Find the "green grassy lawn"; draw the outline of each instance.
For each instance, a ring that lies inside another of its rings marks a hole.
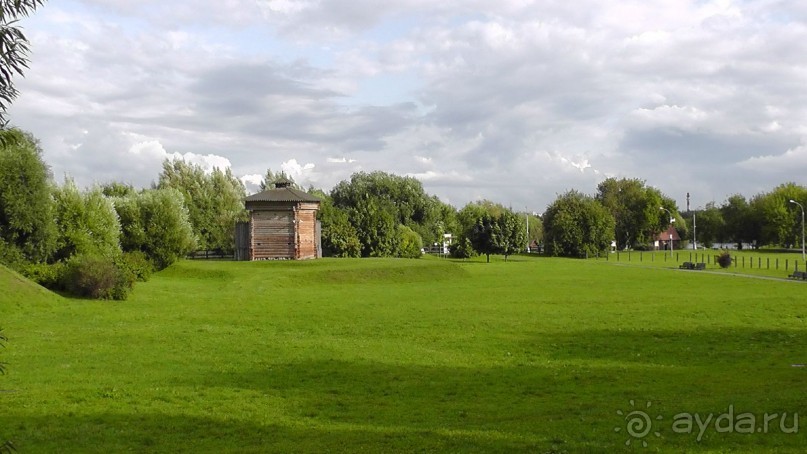
[[[0,355],[9,372],[0,379],[0,439],[12,438],[20,452],[513,452],[611,452],[615,451],[802,452],[807,441],[807,368],[792,366],[807,363],[807,283],[769,280],[667,269],[663,266],[626,266],[613,261],[514,257],[508,262],[372,259],[275,262],[183,261],[138,285],[127,302],[103,302],[57,297],[0,268],[0,323],[10,341]],[[732,408],[732,430],[747,431],[749,414],[755,418],[754,433],[718,432],[713,418],[702,432],[696,422],[687,434],[683,413],[716,418]],[[637,414],[632,411],[644,411],[653,424],[647,433],[634,425]],[[786,412],[785,432],[794,429],[794,412],[805,418],[796,433],[783,433],[779,418]],[[778,415],[764,426],[765,413]]]

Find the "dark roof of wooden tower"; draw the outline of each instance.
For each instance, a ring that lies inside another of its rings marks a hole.
[[[246,197],[244,202],[313,202],[320,203],[320,199],[312,195],[292,187],[293,182],[282,178],[275,181],[275,188],[266,190],[262,192]]]

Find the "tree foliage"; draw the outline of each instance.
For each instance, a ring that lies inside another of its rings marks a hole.
[[[728,241],[736,243],[741,250],[742,244],[759,238],[760,227],[754,215],[748,202],[744,196],[736,194],[729,197],[725,203],[719,208],[723,219],[724,227],[722,237]]]
[[[330,194],[335,207],[347,213],[349,223],[355,227],[362,248],[361,256],[398,256],[399,239],[397,225],[404,225],[418,233],[422,240],[429,243],[441,241],[447,225],[453,224],[453,220],[447,215],[447,211],[440,201],[426,194],[420,182],[412,177],[403,177],[382,172],[364,173],[360,172],[352,175],[349,181],[342,181],[334,187]]]
[[[198,240],[198,247],[205,250],[220,250],[231,253],[234,246],[234,226],[237,221],[248,219],[243,203],[246,193],[242,182],[234,176],[229,168],[223,171],[215,167],[209,175],[201,166],[174,159],[176,160],[163,162],[163,170],[159,176],[158,189],[172,188],[177,190],[182,194],[194,234]]]
[[[27,38],[18,24],[18,20],[31,14],[40,6],[44,5],[44,0],[1,0],[0,5],[0,52],[2,56],[0,60],[0,126],[4,127],[7,123],[6,114],[7,109],[18,94],[13,82],[13,76],[18,75],[22,76],[28,67],[28,55],[30,50]],[[0,144],[4,138],[0,137]]]
[[[712,202],[708,202],[704,210],[700,210],[695,213],[695,225],[698,243],[710,248],[716,242],[723,242],[725,239],[725,226],[722,211]]]
[[[114,205],[119,215],[123,233],[122,246],[125,252],[141,251],[151,260],[157,269],[163,269],[196,248],[196,241],[182,194],[177,189],[168,188],[166,189],[153,189],[116,199]]]
[[[801,243],[801,209],[789,200],[795,200],[807,208],[807,188],[790,182],[778,186],[768,193],[761,193],[754,197],[750,204],[752,223],[759,225],[758,236],[758,243],[768,245],[793,246]]]
[[[572,190],[558,197],[547,209],[544,215],[544,237],[547,253],[553,256],[584,257],[607,251],[614,236],[614,228],[615,222],[613,216],[595,199],[576,191]]]
[[[361,254],[361,244],[356,230],[350,222],[347,213],[334,205],[330,196],[321,191],[312,191],[313,194],[321,199],[320,209],[318,213],[318,218],[321,223],[321,236],[323,255],[330,257],[359,257]]]
[[[55,219],[59,232],[55,257],[60,260],[65,260],[75,255],[97,255],[110,258],[120,255],[120,226],[117,214],[111,201],[103,195],[99,188],[95,188],[82,193],[77,187],[72,179],[67,178],[62,186],[54,190]]]
[[[37,262],[47,261],[56,247],[57,230],[54,221],[54,208],[51,193],[53,186],[49,169],[42,158],[42,151],[33,136],[18,129],[0,130],[0,241],[4,243],[6,248],[13,248],[26,260]]]
[[[643,180],[637,179],[623,179],[609,178],[598,184],[596,199],[609,211],[615,222],[615,239],[619,248],[631,248],[645,245],[651,242],[660,231],[666,230],[668,226],[665,213],[658,208],[664,205],[674,205],[674,202],[665,204],[665,197],[657,189],[647,186]],[[677,211],[672,209],[673,214]]]
[[[461,232],[457,240],[457,244],[452,251],[452,255],[459,256],[473,255],[466,250],[469,244],[475,253],[484,254],[489,263],[491,254],[503,254],[506,260],[509,255],[525,249],[527,240],[525,220],[519,215],[501,205],[485,200],[470,203],[461,209],[457,216],[458,221],[461,226]]]
[[[397,256],[403,258],[419,258],[422,254],[423,243],[419,234],[405,225],[399,224],[397,227]]]
[[[295,182],[293,177],[289,175],[284,171],[274,172],[268,168],[259,186],[261,191],[274,188],[275,183],[279,180],[286,180],[291,182],[291,187],[296,188],[294,189],[302,190],[302,187]]]
[[[496,220],[499,227],[499,245],[500,251],[505,257],[505,262],[508,256],[518,252],[522,252],[526,250],[527,240],[526,226],[524,217],[520,216],[508,209],[503,212]]]

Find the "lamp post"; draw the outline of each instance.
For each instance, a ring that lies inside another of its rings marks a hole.
[[[671,212],[667,209],[663,207],[660,207],[660,210],[667,212],[670,217],[670,226],[675,221],[674,217],[673,217]],[[672,237],[672,236],[671,232],[669,235],[670,249],[670,256],[672,259],[673,253],[673,249],[674,245]]]
[[[792,199],[788,202],[798,205],[801,209],[802,217],[802,238],[801,242],[802,250],[802,256],[803,260],[807,260],[805,257],[805,213],[804,206],[800,203]]]

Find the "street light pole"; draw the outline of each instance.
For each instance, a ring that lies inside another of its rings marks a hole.
[[[800,203],[792,199],[791,198],[790,203],[793,203],[797,205],[801,208],[802,218],[802,238],[801,242],[802,250],[802,256],[803,260],[807,260],[805,257],[805,213],[804,206]]]
[[[673,251],[674,245],[672,237],[672,236],[671,232],[668,236],[669,236],[670,248],[670,256],[672,259],[673,255]],[[674,218],[669,210],[663,207],[660,207],[660,210],[667,212],[670,217],[670,221],[669,223],[671,226],[673,222],[674,224]]]

